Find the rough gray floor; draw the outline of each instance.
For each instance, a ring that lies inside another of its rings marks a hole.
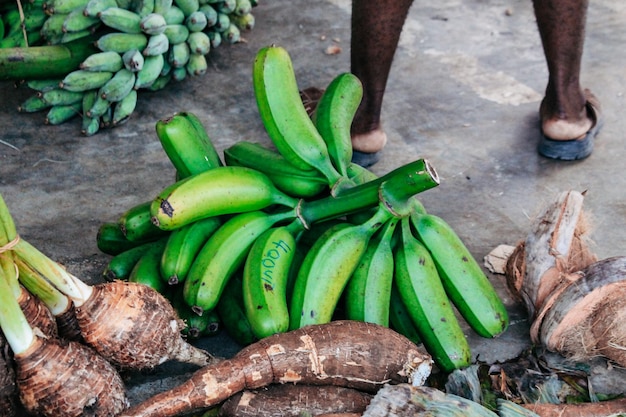
[[[380,174],[418,158],[429,158],[443,179],[440,186],[421,195],[428,210],[443,217],[453,226],[479,260],[498,244],[514,245],[527,234],[530,220],[545,203],[564,190],[588,190],[584,208],[593,216],[594,249],[600,258],[625,254],[626,236],[623,229],[626,216],[623,131],[626,121],[619,115],[624,105],[624,92],[626,4],[612,0],[597,0],[590,5],[582,81],[602,99],[606,121],[593,155],[583,162],[554,162],[537,155],[538,109],[547,73],[530,1],[498,0],[444,0],[437,2],[416,1],[411,10],[389,80],[383,111],[384,126],[390,139],[381,162],[372,169]],[[60,126],[44,126],[42,114],[18,114],[15,107],[32,93],[25,88],[15,89],[11,82],[0,83],[0,139],[10,145],[0,144],[0,191],[9,205],[23,237],[88,281],[96,282],[108,257],[98,252],[94,241],[100,223],[114,220],[127,208],[152,198],[174,179],[174,172],[156,138],[155,122],[180,110],[197,113],[220,151],[241,138],[269,143],[257,114],[251,84],[251,65],[257,49],[273,42],[289,49],[300,85],[324,87],[338,73],[349,70],[350,4],[348,0],[307,1],[267,0],[254,10],[258,24],[243,43],[218,48],[210,54],[210,69],[205,76],[174,84],[159,92],[140,94],[138,108],[129,123],[88,138],[80,136],[78,119]],[[509,359],[528,347],[526,314],[508,295],[501,276],[490,275],[511,311],[511,329],[498,340],[483,340],[467,332],[476,356],[487,363]],[[209,349],[224,350],[221,339],[205,341]],[[340,46],[341,52],[332,56],[324,52],[331,45]],[[238,347],[226,344],[226,352],[232,354]]]

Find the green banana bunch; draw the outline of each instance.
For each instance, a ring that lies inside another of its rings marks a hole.
[[[164,240],[157,240],[154,241],[143,243],[123,251],[113,256],[107,264],[103,272],[103,276],[106,281],[123,280],[128,280],[132,270],[139,260],[151,247],[156,245],[160,246],[164,245]]]
[[[394,278],[402,300],[407,309],[424,345],[439,368],[446,372],[465,367],[469,365],[471,360],[470,349],[467,341],[453,310],[439,277],[435,263],[427,249],[413,234],[409,216],[401,219],[401,238],[395,253],[394,265],[395,269]]]
[[[181,180],[165,188],[152,202],[151,207],[152,221],[155,225],[164,230],[172,230],[202,218],[260,210],[264,209],[272,205],[280,205],[292,208],[297,206],[298,200],[278,190],[268,177],[256,170],[243,167],[221,166],[191,176]]]
[[[268,176],[278,189],[294,197],[301,198],[311,198],[319,195],[328,188],[327,182],[317,170],[311,169],[304,170],[293,165],[280,154],[259,144],[245,141],[240,141],[224,150],[224,159],[227,166],[242,166],[256,169]]]
[[[353,151],[351,140],[351,125],[363,95],[363,88],[360,80],[353,73],[343,73],[333,79],[325,90],[320,99],[313,115],[313,120],[317,129],[327,145],[329,155],[335,167],[341,175],[348,176],[348,167],[351,163]]]
[[[260,49],[255,58],[253,68],[253,86],[259,112],[261,119],[270,138],[280,153],[292,164],[301,169],[308,169],[315,168],[327,179],[327,183],[333,187],[342,177],[332,164],[328,153],[328,149],[320,134],[306,112],[300,96],[290,56],[284,48],[277,46],[268,46]]]
[[[182,227],[171,232],[161,258],[161,263],[160,267],[162,276],[169,285],[175,285],[184,281],[191,266],[203,246],[209,238],[218,228],[223,222],[217,217],[209,217],[211,218],[202,219]]]
[[[176,169],[180,179],[209,170],[222,165],[218,154],[199,119],[195,114],[188,112],[179,112],[168,118],[159,120],[156,124],[156,132],[162,147]]]
[[[448,223],[441,218],[431,214],[415,214],[410,217],[418,237],[431,254],[437,268],[438,274],[449,297],[463,317],[476,333],[483,337],[492,338],[502,333],[508,327],[508,313],[500,298],[483,271],[462,241]]]
[[[400,219],[394,217],[387,221],[378,233],[370,241],[365,252],[348,283],[345,296],[346,308],[346,315],[348,319],[375,323],[389,328],[390,300],[394,269],[393,243],[394,232]]]
[[[288,283],[296,251],[296,239],[292,230],[287,226],[277,226],[269,229],[262,233],[255,241],[250,249],[245,262],[243,272],[243,296],[245,311],[255,336],[260,339],[273,334],[287,331],[289,327],[289,312],[287,298]]]
[[[350,225],[341,223],[328,229],[313,245],[305,257],[295,282],[291,302],[290,328],[295,329],[306,325],[326,323],[330,321],[340,297],[350,278],[353,274],[367,248],[370,238],[383,224],[394,216],[382,203],[376,213],[365,223],[357,225]]]
[[[262,211],[251,211],[236,215],[228,220],[213,233],[197,255],[188,272],[183,291],[185,301],[197,312],[215,309],[225,285],[236,270],[243,266],[251,246],[261,234],[279,222],[295,219],[295,214],[291,211],[269,214]]]

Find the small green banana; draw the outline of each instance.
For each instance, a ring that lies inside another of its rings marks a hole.
[[[68,105],[73,104],[78,102],[82,102],[84,92],[80,91],[70,91],[60,88],[56,88],[58,89],[51,90],[38,94],[42,99],[52,106],[63,105]]]
[[[186,26],[182,24],[168,24],[165,29],[163,33],[167,36],[170,45],[176,45],[185,42],[189,36],[190,32]]]
[[[86,58],[79,66],[80,70],[95,71],[102,71],[114,73],[120,70],[124,65],[122,57],[119,53],[112,51],[102,52],[93,54]]]
[[[390,219],[370,241],[365,252],[348,283],[346,289],[345,298],[347,319],[375,323],[389,328],[389,308],[394,265],[393,252],[393,235],[399,219],[394,217]]]
[[[183,41],[179,43],[172,45],[168,53],[168,61],[173,68],[184,68],[189,61],[191,53],[188,43]]]
[[[33,79],[25,81],[28,88],[29,88],[38,92],[44,92],[58,88],[61,80],[57,79]]]
[[[230,44],[234,44],[239,42],[241,39],[241,34],[240,30],[238,26],[234,24],[230,24],[222,33],[222,38],[227,40]]]
[[[165,62],[164,54],[152,56],[147,56],[143,58],[144,62],[142,68],[138,71],[136,73],[135,83],[133,88],[136,90],[138,89],[151,87],[157,79],[162,73]]]
[[[96,17],[92,17],[84,15],[82,7],[74,10],[67,15],[63,22],[62,28],[63,32],[72,33],[80,32],[92,28],[97,25],[101,21]]]
[[[204,55],[196,53],[190,53],[189,59],[185,67],[189,75],[194,76],[200,76],[206,73],[208,69],[208,64]]]
[[[221,33],[216,31],[212,30],[208,32],[208,35],[211,41],[211,48],[215,49],[216,48],[220,46],[222,41]]]
[[[153,14],[164,16],[169,10],[172,6],[173,4],[173,0],[155,0]]]
[[[125,68],[123,68],[116,72],[114,76],[101,87],[98,94],[110,102],[118,102],[128,95],[135,85],[135,73]]]
[[[241,271],[237,271],[231,279],[227,282],[216,308],[218,314],[223,327],[231,338],[242,346],[246,346],[258,340],[254,334],[251,326],[246,314],[243,303],[242,280]]]
[[[214,26],[213,27],[214,30],[221,33],[227,30],[231,23],[230,20],[230,15],[225,13],[219,12],[218,10],[217,16],[217,20]]]
[[[103,272],[103,276],[106,281],[123,280],[128,280],[134,267],[142,256],[153,246],[164,246],[166,241],[162,239],[160,240],[143,243],[128,249],[112,257],[107,264]]]
[[[174,4],[183,11],[184,15],[187,16],[191,15],[191,14],[199,9],[199,1],[197,0],[174,0]]]
[[[52,2],[43,3],[47,13],[52,14],[67,14],[71,12],[76,9],[81,9],[85,7],[87,3],[87,0],[55,0]]]
[[[89,0],[85,6],[83,10],[83,14],[90,17],[97,17],[103,11],[110,7],[118,7],[116,0]]]
[[[56,13],[48,17],[40,30],[40,32],[44,39],[48,40],[48,43],[55,44],[51,41],[63,35],[63,24],[69,13]]]
[[[150,91],[157,91],[162,89],[169,84],[173,77],[171,72],[169,73],[164,75],[160,75],[147,89]]]
[[[273,334],[287,331],[289,327],[289,312],[287,298],[287,289],[290,271],[296,250],[296,240],[292,231],[288,226],[277,226],[267,230],[259,236],[253,244],[246,258],[243,273],[243,294],[245,311],[255,336],[260,339]]]
[[[146,46],[142,52],[144,56],[152,56],[159,55],[163,54],[167,52],[169,48],[169,39],[165,33],[161,33],[154,35],[150,35],[148,42]]]
[[[157,0],[135,0],[131,2],[131,9],[142,17],[142,18],[154,12],[155,5]]]
[[[232,13],[233,15],[238,16],[242,16],[246,15],[250,13],[252,9],[252,3],[248,0],[236,0],[236,6]]]
[[[145,61],[143,54],[137,50],[133,49],[126,52],[122,55],[123,66],[129,71],[137,73],[142,69]]]
[[[75,32],[66,32],[63,34],[59,43],[63,44],[71,42],[76,40],[80,40],[89,36],[93,35],[93,31],[97,29],[94,27]]]
[[[154,12],[156,13],[151,13],[143,17],[140,22],[140,27],[143,32],[149,35],[155,35],[160,34],[164,32],[167,25],[165,18],[162,14]],[[169,1],[171,5],[171,0]]]
[[[100,118],[90,118],[84,115],[82,120],[81,127],[81,134],[88,137],[96,134],[100,129]]]
[[[173,231],[169,237],[161,259],[161,275],[170,285],[174,285],[184,281],[191,266],[197,255],[210,236],[215,232],[222,223],[219,217],[209,217],[211,218],[202,219]]]
[[[199,32],[203,30],[207,27],[207,20],[206,16],[203,12],[198,9],[187,16],[185,20],[185,24],[190,32]]]
[[[348,167],[351,163],[353,151],[351,140],[351,125],[363,95],[363,89],[361,81],[353,73],[342,73],[333,79],[321,96],[313,116],[313,120],[317,129],[327,145],[330,158],[341,175],[348,176]]]
[[[358,225],[349,225],[341,223],[328,229],[313,245],[304,259],[296,280],[290,306],[290,329],[296,329],[307,325],[327,323],[331,320],[343,291],[365,252],[371,237],[393,215],[381,204],[376,213],[365,223]]]
[[[210,28],[216,24],[217,20],[217,12],[214,7],[210,4],[207,3],[200,6],[198,10],[204,13],[207,22],[206,25],[207,28]]]
[[[110,7],[99,12],[99,19],[107,26],[120,32],[131,34],[138,34],[142,32],[140,25],[141,19],[142,19],[140,15],[132,11],[118,7]]]
[[[52,106],[37,94],[29,97],[18,106],[18,111],[23,112],[30,113],[37,112],[48,109]]]
[[[132,269],[128,277],[128,281],[142,284],[150,287],[158,292],[163,294],[168,288],[166,282],[161,278],[160,271],[160,260],[165,244],[166,238],[162,238],[160,244],[151,245],[146,252],[141,255]]]
[[[54,105],[49,109],[45,119],[45,124],[54,125],[61,124],[81,114],[81,102],[76,103],[67,105]]]
[[[171,230],[205,217],[210,217],[218,215],[239,213],[263,209],[275,204],[295,208],[298,204],[298,200],[289,196],[277,189],[268,177],[260,172],[250,168],[221,166],[191,176],[181,180],[165,188],[152,202],[151,210],[153,223],[164,230]]]
[[[216,5],[218,12],[225,14],[230,14],[234,12],[237,6],[237,0],[224,0],[217,3],[216,4]]]
[[[130,50],[136,49],[142,51],[145,49],[148,43],[148,37],[142,33],[133,33],[113,32],[101,36],[95,43],[96,47],[102,51],[113,51],[122,54]]]
[[[293,218],[293,212],[276,213],[271,215],[261,211],[252,211],[236,215],[224,223],[208,240],[199,252],[188,273],[184,285],[184,300],[198,312],[215,309],[225,285],[231,277],[244,263],[250,248],[259,235],[279,222]]]
[[[205,32],[199,31],[197,32],[191,32],[187,40],[188,45],[191,52],[196,54],[205,55],[209,53],[211,46],[211,40]]]
[[[172,5],[163,15],[168,26],[169,25],[182,24],[185,19],[185,15],[183,11],[178,6]]]
[[[480,266],[451,226],[440,217],[432,214],[413,214],[411,218],[418,237],[431,254],[437,267],[441,280],[448,295],[466,321],[480,336],[491,338],[500,334],[505,331],[508,325],[508,313],[501,299]]]
[[[447,372],[468,366],[471,360],[470,348],[439,277],[436,266],[429,252],[413,234],[409,217],[404,217],[401,221],[402,237],[395,253],[395,268],[394,279],[404,303],[419,333],[420,338],[437,365],[442,371]]]
[[[188,73],[187,72],[186,65],[182,67],[173,67],[171,74],[171,78],[175,81],[180,82],[187,78]]]
[[[253,29],[255,25],[256,21],[255,17],[252,13],[248,13],[240,16],[235,15],[231,15],[230,18],[231,24],[235,25],[242,31],[248,31]]]
[[[133,242],[127,239],[126,239],[117,222],[104,222],[99,227],[96,238],[96,243],[99,250],[106,254],[114,256],[123,252],[124,252],[145,242]]]
[[[156,133],[165,152],[177,171],[180,179],[209,170],[222,165],[220,158],[205,130],[198,118],[191,112],[179,112],[168,118],[159,120],[156,124]]]
[[[272,45],[260,49],[255,58],[253,68],[253,86],[258,108],[262,121],[269,136],[280,153],[291,163],[301,169],[316,168],[327,180],[329,185],[333,185],[339,181],[341,175],[332,165],[326,145],[307,113],[301,100],[291,59],[288,53],[284,48]]]
[[[292,196],[300,198],[311,198],[319,195],[324,191],[329,189],[326,181],[317,170],[312,169],[304,170],[296,167],[290,163],[280,154],[257,143],[242,141],[238,142],[224,150],[224,158],[227,165],[234,166],[242,166],[256,169],[266,174],[279,189]]]
[[[105,98],[104,98],[98,93],[97,96],[91,107],[84,115],[85,115],[91,118],[99,118],[106,114],[106,113],[110,111],[112,103]]]
[[[131,90],[127,95],[115,104],[113,111],[112,118],[112,122],[113,126],[117,126],[122,124],[126,122],[134,111],[136,107],[138,96],[137,90]]]
[[[99,88],[107,82],[113,77],[114,73],[107,71],[91,71],[78,69],[67,74],[59,84],[61,88],[70,91],[85,91]]]
[[[133,242],[139,242],[149,240],[154,240],[168,234],[168,233],[156,227],[151,221],[151,215],[150,211],[151,201],[146,201],[133,206],[125,211],[118,219],[118,224],[124,236],[129,240]]]

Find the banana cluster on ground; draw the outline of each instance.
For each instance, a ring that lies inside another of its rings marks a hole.
[[[15,2],[0,12],[2,16],[0,28],[0,48],[17,48],[85,42],[96,47],[78,64],[70,62],[58,78],[41,80],[27,79],[27,86],[36,92],[19,106],[19,111],[28,112],[46,111],[46,124],[56,125],[78,116],[82,117],[81,132],[87,136],[95,135],[101,128],[116,126],[128,120],[137,106],[138,90],[160,90],[173,81],[181,81],[187,77],[204,75],[207,70],[207,54],[222,43],[234,44],[240,41],[242,31],[253,29],[255,21],[251,9],[259,3],[255,0],[35,0],[24,4],[22,18]],[[44,50],[39,53],[43,69],[41,78],[45,78],[45,65],[53,52]]]
[[[303,109],[288,52],[277,45],[260,49],[254,64],[254,88],[261,117],[275,149],[256,143],[240,141],[225,150],[223,162],[196,115],[182,112],[157,122],[157,135],[176,172],[176,179],[153,199],[126,210],[115,223],[103,223],[98,236],[99,249],[113,256],[105,272],[106,279],[127,279],[142,282],[174,297],[188,319],[218,321],[242,345],[278,333],[339,318],[371,322],[393,328],[426,347],[442,370],[449,371],[470,365],[471,353],[456,311],[478,335],[491,339],[507,329],[508,314],[493,286],[454,230],[442,218],[427,212],[415,195],[440,184],[435,169],[423,158],[404,165],[380,177],[352,163],[349,126],[361,96],[359,81],[351,74],[340,74],[326,90],[316,114],[311,119]]]

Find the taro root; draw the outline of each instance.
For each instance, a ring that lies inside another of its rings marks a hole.
[[[15,381],[15,376],[14,365],[10,349],[2,333],[0,331],[0,410],[2,410],[3,416],[12,417],[16,415],[16,405],[18,401],[17,388]]]

